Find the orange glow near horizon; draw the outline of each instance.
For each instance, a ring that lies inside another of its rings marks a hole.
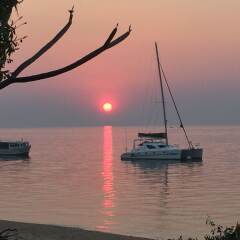
[[[240,19],[239,11],[240,1],[192,1],[188,0],[156,1],[126,1],[105,1],[87,0],[74,2],[74,18],[70,29],[58,43],[49,51],[37,61],[24,71],[23,76],[29,76],[66,66],[85,56],[102,45],[118,22],[119,26],[115,38],[119,37],[127,31],[131,23],[133,31],[125,41],[112,48],[76,69],[65,74],[38,83],[15,85],[2,93],[1,100],[2,108],[7,109],[6,116],[11,116],[11,121],[6,117],[3,121],[7,127],[12,121],[16,126],[20,124],[24,126],[57,125],[97,125],[101,122],[110,123],[115,125],[142,124],[141,109],[150,106],[152,92],[159,91],[154,41],[158,41],[160,59],[176,100],[183,106],[183,113],[190,123],[229,121],[238,124],[240,117],[237,111],[230,112],[229,105],[234,109],[238,108],[238,101],[240,85],[240,74],[238,65],[240,61],[240,32],[237,23]],[[14,62],[8,66],[13,70],[40,49],[67,23],[72,2],[68,0],[54,1],[23,1],[18,8],[19,14],[27,24],[17,29],[19,37],[27,35],[20,48],[14,55]],[[22,109],[17,107],[20,98],[23,106],[28,106],[22,115]],[[13,20],[19,18],[15,10]],[[110,103],[112,108],[107,105],[103,108],[104,103]],[[218,115],[212,111],[216,106]],[[14,116],[21,116],[21,124],[19,119]],[[46,120],[42,116],[50,116]]]

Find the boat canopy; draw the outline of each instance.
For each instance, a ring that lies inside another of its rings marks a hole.
[[[165,133],[138,133],[138,137],[141,138],[152,138],[165,139],[167,138],[167,134]]]

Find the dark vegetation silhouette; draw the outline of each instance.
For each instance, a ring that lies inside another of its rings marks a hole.
[[[208,219],[207,217],[206,224],[210,226],[210,233],[204,235],[204,240],[240,240],[240,226],[237,222],[236,226],[227,227],[223,227],[222,225],[217,224],[212,220],[209,218]],[[198,240],[198,238],[189,237],[187,240]],[[177,240],[184,240],[184,239],[181,235]],[[175,240],[177,239],[167,239],[170,240]]]
[[[73,16],[73,7],[69,12],[69,17],[68,21],[64,27],[45,45],[34,55],[22,63],[15,71],[11,72],[7,69],[7,65],[12,63],[12,57],[13,53],[17,51],[21,42],[26,38],[25,36],[21,37],[17,37],[16,31],[19,26],[27,23],[20,21],[24,18],[20,17],[14,21],[10,19],[13,11],[18,11],[17,6],[25,0],[0,0],[0,90],[14,83],[23,83],[36,81],[53,77],[64,73],[72,70],[80,66],[90,60],[94,58],[103,52],[115,46],[125,40],[129,35],[131,31],[131,25],[128,31],[116,38],[115,37],[117,30],[118,25],[114,28],[103,45],[72,63],[64,67],[48,72],[46,72],[30,76],[19,76],[22,72],[39,58],[58,42],[64,35],[68,31],[72,24]]]
[[[211,220],[209,219],[208,218],[206,223],[211,227],[210,233],[205,235],[203,240],[240,240],[240,226],[238,223],[236,226],[228,227],[224,227],[220,225],[216,224]],[[20,233],[16,229],[12,229],[8,228],[0,232],[0,239],[3,240],[22,240],[25,238],[22,238]],[[187,240],[198,240],[198,238],[189,237]],[[181,235],[177,240],[184,240],[184,239]],[[177,239],[167,239],[170,240],[175,240]],[[125,238],[128,239],[128,237]]]
[[[7,228],[9,229],[6,229],[0,232],[0,239],[3,240],[20,240],[21,236],[20,238],[17,230],[18,229],[13,229]]]

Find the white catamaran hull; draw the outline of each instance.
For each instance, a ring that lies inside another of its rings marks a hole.
[[[124,160],[162,160],[180,160],[181,158],[181,150],[175,149],[177,150],[169,150],[159,151],[153,152],[155,151],[137,152],[130,152],[124,153],[121,155],[121,159]]]
[[[158,152],[135,153],[131,152],[123,153],[121,156],[121,160],[129,161],[140,160],[202,160],[203,149],[180,149],[179,150],[175,150]]]

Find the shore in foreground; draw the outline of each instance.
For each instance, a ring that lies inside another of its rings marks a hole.
[[[20,236],[27,240],[69,240],[67,239],[75,240],[150,240],[150,239],[114,234],[92,231],[85,230],[78,228],[58,226],[39,224],[26,223],[16,222],[10,221],[0,220],[0,231],[9,228],[14,228],[18,230]]]

